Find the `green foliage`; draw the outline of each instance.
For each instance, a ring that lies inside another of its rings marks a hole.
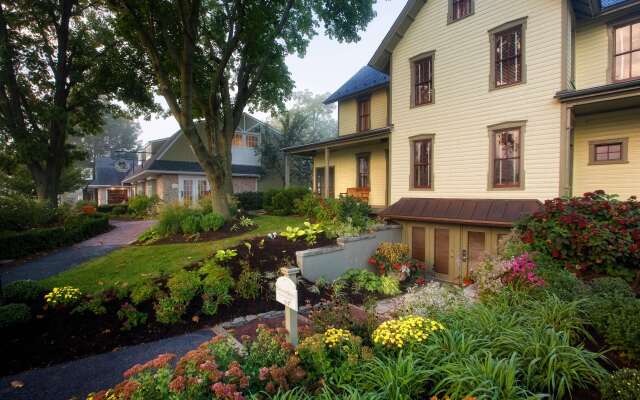
[[[170,292],[170,296],[177,301],[186,305],[198,294],[201,288],[201,284],[199,275],[197,271],[193,271],[181,270],[172,275],[167,282],[167,287]]]
[[[343,283],[350,287],[355,293],[370,294],[381,292],[381,287],[382,285],[380,277],[370,271],[359,269],[349,269],[337,279],[338,284]]]
[[[224,225],[225,221],[224,217],[216,213],[198,208],[192,208],[176,204],[164,206],[160,212],[158,224],[154,228],[160,236],[164,237],[176,234],[184,234],[191,235],[203,232],[214,231],[218,230]]]
[[[544,211],[536,213],[517,224],[517,228],[527,251],[538,252],[556,260],[566,267],[585,272],[591,269],[613,275],[624,274],[625,269],[637,270],[640,265],[640,230],[637,225],[640,218],[640,204],[634,199],[619,201],[616,196],[606,195],[602,190],[594,193],[586,193],[581,197],[557,199],[546,201]]]
[[[20,231],[36,227],[41,227],[49,225],[57,221],[57,216],[56,209],[51,207],[46,203],[37,201],[23,195],[15,193],[0,193],[0,232],[5,231]]]
[[[605,379],[600,386],[602,400],[635,400],[640,399],[640,370],[624,368],[614,372]]]
[[[368,228],[371,223],[369,216],[372,213],[370,207],[365,203],[350,196],[341,197],[337,199],[328,198],[324,199],[313,193],[309,193],[304,197],[296,202],[296,209],[298,213],[319,222],[324,227],[329,236],[357,236]]]
[[[165,297],[160,297],[154,307],[157,321],[164,324],[174,324],[179,322],[186,311],[186,305],[175,298],[164,296]]]
[[[228,269],[221,267],[215,263],[210,261],[201,268],[199,272],[204,275],[202,282],[202,299],[203,301],[202,312],[208,315],[216,315],[219,305],[224,304],[229,304],[232,300],[230,293],[234,287],[235,283]]]
[[[393,296],[397,295],[401,293],[399,280],[395,277],[386,275],[380,277],[380,283],[379,292],[386,296]]]
[[[210,231],[216,231],[220,229],[224,225],[225,221],[224,217],[219,214],[211,212],[201,216],[200,225],[203,231],[207,232]]]
[[[137,239],[137,241],[143,244],[150,244],[162,238],[156,227],[151,227],[142,233]]]
[[[11,303],[13,304],[0,305],[0,330],[4,330],[14,328],[24,324],[31,320],[31,312],[29,307],[25,304],[21,304]]]
[[[264,366],[284,366],[286,363],[290,354],[288,349],[282,345],[284,341],[282,336],[274,335],[272,331],[262,328],[257,328],[257,338],[247,346],[247,354],[243,363],[245,373],[250,376],[258,377],[260,368]]]
[[[230,260],[234,258],[238,255],[237,251],[233,249],[221,249],[215,252],[214,258],[216,261],[221,263]]]
[[[144,195],[137,195],[132,197],[128,201],[128,212],[133,215],[137,217],[145,217],[155,213],[155,208],[159,201],[158,196],[153,196],[149,197]]]
[[[238,201],[238,205],[240,209],[249,211],[254,210],[259,210],[263,208],[263,193],[259,192],[242,192],[234,195]]]
[[[180,224],[180,229],[182,233],[188,235],[192,235],[198,233],[202,231],[201,221],[202,217],[198,214],[191,214],[185,216],[182,220]]]
[[[241,298],[246,299],[256,299],[260,292],[260,288],[261,275],[259,271],[255,271],[251,269],[249,265],[244,265],[242,271],[238,278],[235,286],[235,290]]]
[[[188,208],[177,204],[163,206],[159,214],[158,223],[155,228],[159,234],[163,237],[181,233],[181,226],[182,222],[187,216],[192,214],[194,210]]]
[[[0,259],[9,259],[22,257],[36,253],[53,249],[59,247],[69,245],[89,238],[103,232],[109,230],[109,224],[108,217],[102,214],[97,213],[92,215],[80,215],[67,219],[63,227],[37,228],[19,232],[8,232],[0,233]]]
[[[134,305],[138,305],[144,302],[152,300],[155,296],[158,291],[158,287],[152,283],[143,283],[141,284],[135,285],[131,291],[130,297],[131,301]]]
[[[19,280],[7,284],[7,285],[2,288],[2,297],[4,303],[22,303],[31,304],[41,302],[44,294],[48,291],[48,288],[44,285],[37,281],[29,280]]]
[[[94,315],[103,315],[107,313],[107,310],[104,304],[104,300],[102,296],[98,294],[85,299],[76,306],[71,312],[73,314],[77,314],[90,313]]]
[[[626,299],[635,297],[635,295],[629,284],[620,278],[606,277],[594,279],[589,285],[592,295],[608,298],[626,298]]]
[[[539,266],[536,271],[537,275],[544,280],[545,284],[544,290],[554,294],[559,298],[566,301],[572,301],[583,297],[587,294],[588,290],[586,285],[574,275],[565,269],[545,266],[544,264],[537,264],[542,266]]]
[[[296,210],[295,207],[296,202],[309,193],[309,190],[305,188],[299,188],[291,187],[293,188],[279,189],[273,189],[263,192],[263,207],[269,212],[275,215],[289,215],[294,214]]]
[[[117,313],[118,318],[123,322],[122,330],[128,331],[138,326],[143,325],[146,323],[148,317],[146,313],[139,311],[132,305],[128,303],[124,303],[120,309]]]
[[[427,389],[426,383],[428,382],[430,376],[430,372],[427,365],[421,360],[409,352],[401,352],[396,356],[375,358],[371,361],[362,365],[361,371],[356,377],[356,382],[355,386],[364,392],[376,393],[380,398],[400,400],[407,400],[421,398]]]

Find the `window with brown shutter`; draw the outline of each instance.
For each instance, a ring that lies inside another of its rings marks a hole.
[[[433,79],[433,55],[431,55],[417,60],[413,62],[412,70],[413,76],[413,105],[416,106],[434,103],[433,102],[433,94],[434,90]]]
[[[413,188],[418,189],[430,189],[432,186],[432,147],[433,143],[432,139],[421,139],[412,141],[413,152],[412,159],[413,167],[412,165]]]
[[[370,158],[369,154],[364,154],[356,156],[357,164],[357,188],[370,188],[370,168],[369,166],[370,162]]]
[[[357,105],[358,111],[358,132],[362,132],[370,130],[370,123],[371,105],[370,98],[369,98],[359,100]]]
[[[519,187],[521,182],[521,128],[508,128],[510,129],[497,130],[493,132],[493,187],[498,188]]]
[[[451,22],[459,20],[468,16],[473,13],[472,6],[472,0],[449,0],[450,4],[449,19]]]
[[[518,25],[505,30],[493,33],[492,37],[493,67],[493,86],[497,88],[512,85],[523,82],[523,25]]]
[[[617,27],[614,30],[613,38],[614,42],[613,77],[614,81],[621,81],[640,77],[640,21],[635,21],[637,22]]]

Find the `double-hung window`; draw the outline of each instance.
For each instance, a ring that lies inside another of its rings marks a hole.
[[[357,163],[357,188],[370,188],[370,158],[369,154],[360,154],[356,157]]]
[[[413,74],[413,105],[418,106],[433,103],[434,98],[433,67],[433,54],[414,61],[412,66]]]
[[[420,139],[412,141],[412,172],[412,187],[415,189],[431,189],[432,187],[433,139]]]
[[[523,53],[524,55],[524,28],[522,24],[518,24],[502,30],[491,33],[492,55],[492,87],[497,88],[508,86],[524,82]]]
[[[358,100],[357,106],[358,110],[358,127],[357,125],[358,132],[362,132],[370,130],[371,105],[371,101],[369,97],[365,99]]]
[[[472,0],[449,0],[449,21],[453,22],[465,18],[473,13],[472,6],[473,8]]]
[[[615,43],[613,65],[613,80],[620,81],[636,78],[640,78],[640,20],[634,23],[625,25],[614,28],[614,41]]]
[[[520,127],[513,127],[515,128],[500,129],[492,132],[492,184],[494,188],[512,188],[521,186],[522,150],[522,131]]]

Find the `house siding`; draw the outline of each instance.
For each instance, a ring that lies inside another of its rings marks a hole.
[[[602,22],[583,25],[576,28],[576,51],[576,89],[582,89],[603,85],[609,83],[609,37],[607,24]]]
[[[352,148],[332,151],[330,154],[329,165],[335,167],[335,196],[338,197],[342,193],[346,193],[347,188],[352,188],[356,186],[356,154],[363,153],[370,153],[370,187],[369,204],[373,206],[384,206],[386,203],[386,184],[387,180],[385,151],[388,147],[383,144],[376,144],[372,145],[362,145],[356,149]],[[314,157],[314,173],[313,178],[315,181],[315,168],[320,168],[325,166],[324,157],[324,153],[320,153]]]
[[[394,128],[391,136],[391,203],[403,197],[532,198],[545,199],[557,196],[559,192],[560,159],[561,106],[552,96],[562,87],[561,72],[565,56],[562,52],[562,7],[567,6],[564,1],[549,0],[531,1],[486,0],[477,2],[474,15],[458,23],[447,25],[447,0],[431,0],[425,4],[394,51],[391,66],[392,107]],[[488,190],[489,147],[488,126],[509,121],[526,121],[526,131],[524,139],[524,190],[501,190]],[[525,40],[526,84],[489,91],[490,57],[489,30],[511,21],[527,17]],[[430,191],[410,190],[410,138],[418,135],[434,135],[434,188]],[[435,104],[411,108],[410,58],[429,51],[435,51],[434,68]]]
[[[640,122],[638,115],[640,108],[627,110],[596,114],[586,117],[577,117],[574,129],[574,173],[573,192],[575,196],[583,193],[600,189],[612,194],[618,194],[622,200],[634,195],[640,195]],[[596,140],[619,139],[628,138],[628,162],[619,164],[595,165],[589,165],[589,142]]]
[[[157,193],[158,197],[166,203],[174,203],[179,201],[178,176],[176,175],[162,175],[157,178]]]
[[[388,126],[388,103],[387,88],[375,90],[371,94],[371,129],[376,129]],[[351,134],[357,132],[357,99],[347,99],[349,100],[340,101],[338,105],[338,123],[339,135]]]

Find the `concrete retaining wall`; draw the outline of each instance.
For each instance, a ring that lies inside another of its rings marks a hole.
[[[383,242],[402,242],[402,227],[398,225],[386,225],[376,228],[372,233],[356,237],[337,238],[337,245],[301,251],[296,252],[297,264],[301,268],[303,277],[314,282],[321,277],[330,282],[337,278],[349,269],[355,268],[360,269],[369,269],[368,260],[374,253],[379,244]]]

